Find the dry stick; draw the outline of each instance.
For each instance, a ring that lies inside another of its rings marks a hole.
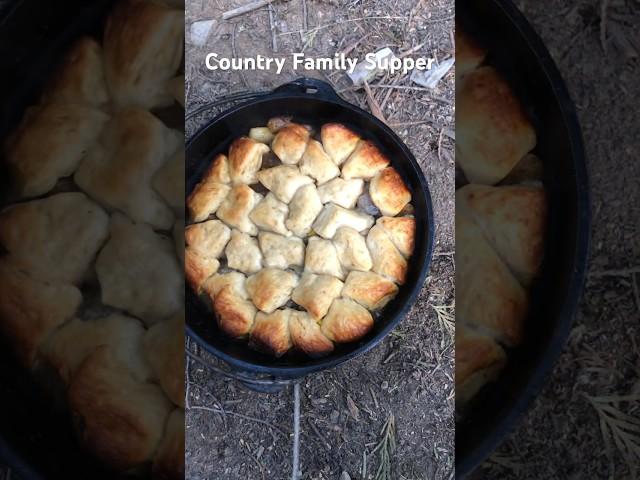
[[[273,7],[270,3],[268,7],[269,17],[270,28],[272,39],[272,49],[275,54],[278,50],[277,45],[277,39],[275,31],[276,30],[274,16],[274,11]]]
[[[237,52],[236,49],[236,31],[239,23],[235,23],[234,26],[232,36],[232,53],[234,58],[238,58]],[[244,74],[243,70],[238,71],[241,77],[243,83],[246,88],[249,88],[249,86],[246,78]]]
[[[331,446],[330,444],[324,437],[311,419],[307,423],[316,435],[321,441],[327,450],[331,451]]]
[[[342,25],[346,23],[357,22],[364,20],[405,20],[407,17],[397,16],[372,16],[368,17],[361,17],[352,19],[348,19],[341,22],[336,22],[315,27],[308,31],[307,33],[314,32],[327,28]],[[292,31],[284,32],[280,33],[279,36],[290,35],[299,33],[299,31]]]
[[[288,436],[285,432],[276,426],[268,422],[249,416],[238,413],[232,411],[224,410],[219,409],[210,407],[195,405],[191,405],[190,408],[192,410],[200,410],[208,412],[222,415],[223,414],[230,415],[249,421],[257,423],[264,425],[268,427],[274,431],[279,433],[284,436]]]
[[[303,29],[305,33],[307,32],[308,28],[308,14],[306,0],[302,0],[303,14]]]
[[[379,105],[376,101],[369,86],[367,81],[365,79],[364,83],[364,87],[366,92],[367,98],[367,102],[371,111],[374,116],[386,124],[388,123]]]
[[[268,5],[275,0],[259,0],[243,6],[224,12],[222,16],[222,20],[228,20],[237,16],[245,14]]]

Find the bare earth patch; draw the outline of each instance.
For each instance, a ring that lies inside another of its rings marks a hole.
[[[364,89],[355,90],[344,72],[303,72],[331,83],[345,99],[368,110],[378,110],[418,158],[431,188],[436,218],[436,248],[430,274],[415,306],[392,334],[375,350],[337,369],[309,377],[302,382],[300,461],[304,479],[345,479],[344,471],[352,478],[425,479],[448,479],[454,476],[454,431],[453,342],[446,325],[446,313],[453,313],[454,295],[453,233],[454,185],[454,73],[453,69],[434,90],[426,90],[400,75],[380,77],[371,82],[370,96]],[[187,104],[188,111],[226,94],[246,90],[267,90],[303,75],[288,68],[279,77],[273,72],[209,72],[204,65],[204,56],[212,50],[224,56],[285,55],[300,51],[312,56],[330,56],[341,51],[359,57],[387,46],[399,54],[413,50],[414,54],[444,60],[453,54],[453,2],[436,0],[361,1],[341,2],[308,0],[274,1],[271,13],[267,7],[225,22],[220,19],[223,12],[248,2],[187,1],[187,38],[193,21],[214,19],[208,41],[201,47],[187,43]],[[228,380],[189,362],[189,405],[186,417],[187,479],[290,479],[291,463],[293,398],[291,389],[268,395],[251,392],[233,380]]]

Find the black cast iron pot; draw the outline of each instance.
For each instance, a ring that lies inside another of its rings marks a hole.
[[[281,86],[271,92],[232,108],[219,115],[208,123],[186,144],[186,192],[189,194],[214,156],[219,153],[226,153],[232,140],[246,134],[251,127],[266,125],[268,120],[275,116],[292,116],[295,121],[318,127],[327,122],[339,122],[347,125],[363,137],[374,141],[387,155],[411,191],[417,227],[414,253],[410,260],[406,284],[401,287],[398,294],[378,315],[373,330],[360,341],[336,346],[335,352],[326,357],[315,359],[291,352],[279,359],[256,352],[248,347],[246,341],[233,341],[220,332],[213,316],[191,291],[187,291],[187,332],[203,349],[227,363],[232,369],[243,374],[266,375],[276,379],[295,379],[311,373],[334,367],[375,347],[401,320],[415,301],[427,274],[433,248],[434,222],[428,186],[417,162],[411,152],[389,127],[367,112],[341,99],[329,84],[319,80],[303,78]]]
[[[510,351],[508,364],[498,381],[481,391],[470,412],[456,426],[456,475],[462,479],[475,469],[507,435],[542,388],[566,341],[583,286],[589,239],[590,206],[582,138],[574,106],[560,74],[541,40],[510,0],[457,1],[456,17],[461,27],[487,47],[490,53],[487,62],[495,67],[505,76],[528,111],[538,134],[538,143],[535,151],[544,161],[544,184],[548,197],[549,207],[545,255],[541,275],[533,289],[530,315],[527,321],[522,345]]]

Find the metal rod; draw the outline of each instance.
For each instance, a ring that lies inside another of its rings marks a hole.
[[[301,476],[299,456],[300,450],[300,381],[293,384],[294,400],[294,419],[293,423],[294,431],[293,445],[292,464],[292,473],[291,480],[299,480]]]

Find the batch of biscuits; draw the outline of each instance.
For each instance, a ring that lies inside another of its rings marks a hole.
[[[378,145],[343,124],[308,125],[287,117],[274,117],[264,126],[254,126],[243,136],[233,140],[227,152],[215,155],[186,201],[191,223],[186,229],[185,272],[189,286],[214,313],[220,328],[225,334],[269,355],[280,357],[293,349],[311,357],[329,355],[337,343],[357,342],[375,326],[375,314],[394,298],[406,278],[409,258],[413,250],[416,225],[412,214],[411,193],[401,176]]]
[[[544,248],[547,202],[543,183],[543,161],[531,152],[536,146],[537,141],[535,129],[525,108],[503,75],[492,64],[484,47],[457,25],[456,35],[456,228],[456,407],[459,414],[464,415],[481,389],[498,377],[508,360],[508,351],[522,343],[525,337],[530,298],[530,288],[540,270]]]
[[[14,203],[0,212],[0,330],[26,368],[30,370],[60,408],[68,411],[80,444],[101,462],[118,473],[152,473],[154,478],[184,478],[184,275],[181,261],[184,206],[184,133],[160,120],[155,112],[176,108],[183,126],[184,82],[182,71],[184,44],[184,2],[128,0],[117,3],[105,23],[101,38],[84,37],[76,41],[3,147],[16,190]]]

